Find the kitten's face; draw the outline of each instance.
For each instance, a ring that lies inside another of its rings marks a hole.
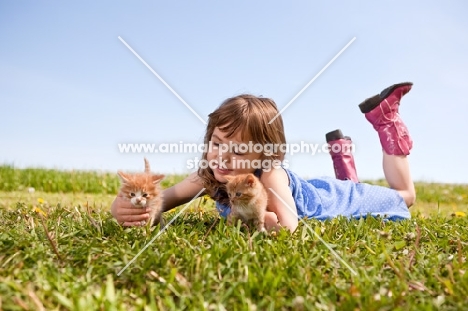
[[[256,177],[252,174],[244,174],[231,177],[229,176],[227,177],[228,181],[226,185],[226,189],[230,200],[233,205],[239,205],[244,206],[249,204],[253,198],[257,195],[259,191],[258,187],[262,185],[258,185],[259,182]]]
[[[160,193],[159,182],[164,176],[163,175],[149,174],[145,173],[141,174],[130,174],[119,172],[119,175],[122,181],[121,192],[124,196],[128,198],[134,206],[142,208],[147,206],[152,199],[157,197]]]
[[[137,207],[146,207],[147,203],[147,201],[151,199],[151,192],[146,189],[146,186],[141,189],[135,186],[129,185],[127,190],[126,191],[124,190],[125,195],[129,198],[132,204]]]

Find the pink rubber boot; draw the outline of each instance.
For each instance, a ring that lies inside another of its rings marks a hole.
[[[406,127],[401,118],[399,112],[400,99],[412,89],[412,82],[405,82],[403,83],[395,84],[385,89],[379,94],[367,99],[359,105],[361,112],[365,114],[366,119],[370,122],[378,133],[382,147],[387,154],[392,155],[409,155],[413,142]]]
[[[336,178],[342,180],[351,180],[357,183],[359,182],[356,171],[354,159],[352,152],[352,143],[351,138],[347,136],[343,136],[341,130],[337,129],[337,130],[330,132],[326,134],[326,140],[328,144],[329,148],[329,152],[332,158],[333,164],[334,169]]]

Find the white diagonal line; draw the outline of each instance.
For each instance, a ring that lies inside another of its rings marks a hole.
[[[162,230],[144,246],[142,250],[124,267],[121,271],[117,273],[117,276],[121,276],[119,275],[128,268],[149,246],[152,243],[164,232],[166,231],[166,230],[172,222],[174,222],[189,205],[206,189],[204,187],[200,192],[195,195],[195,197],[182,208],[177,215],[172,218],[170,222],[166,224]]]
[[[174,90],[173,90],[171,86],[166,83],[165,80],[160,77],[159,74],[154,71],[138,54],[126,43],[124,39],[122,39],[119,35],[118,39],[136,56],[153,74],[171,91],[188,109],[205,125],[207,124],[205,120],[204,120],[195,112],[191,106],[187,104],[185,100]]]
[[[329,249],[331,253],[349,269],[354,275],[358,275],[356,271],[353,269],[351,267],[347,262],[342,259],[340,255],[333,250],[315,231],[301,218],[298,218],[309,230],[313,232],[318,239]],[[271,188],[268,189],[288,208],[288,209],[291,213],[295,214],[293,209]]]
[[[281,113],[282,113],[307,89],[329,66],[350,46],[356,38],[357,37],[353,37],[350,42],[347,43],[346,46],[341,49],[325,66],[300,90],[299,93],[294,96],[286,105],[286,106],[281,109],[269,122],[270,125]]]

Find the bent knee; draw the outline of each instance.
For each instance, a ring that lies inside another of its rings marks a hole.
[[[402,196],[408,208],[415,204],[416,198],[416,193],[414,190],[410,190],[408,191],[400,191],[400,193]]]
[[[407,198],[405,201],[408,207],[411,207],[413,204],[414,206],[414,204],[416,200],[416,196],[415,194],[412,196]]]
[[[414,189],[413,187],[413,189],[405,190],[397,190],[400,195],[404,200],[408,208],[415,204],[416,198],[416,193]]]

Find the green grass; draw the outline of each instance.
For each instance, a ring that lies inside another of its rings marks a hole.
[[[34,168],[24,169],[15,169],[14,166],[6,165],[0,165],[0,191],[20,191],[32,188],[39,191],[54,193],[59,192],[107,194],[116,194],[120,186],[120,181],[116,173],[74,170],[70,171],[61,171],[49,169]],[[162,186],[167,186],[182,180],[183,176],[171,175],[162,182]]]
[[[240,227],[228,227],[213,210],[213,202],[204,198],[198,199],[122,273],[117,275],[158,233],[158,228],[123,228],[109,215],[109,207],[116,193],[109,190],[114,182],[118,185],[117,176],[86,172],[61,172],[49,170],[19,170],[9,167],[0,167],[0,310],[186,310],[392,310],[396,309],[461,310],[468,306],[468,217],[463,217],[463,212],[468,213],[468,185],[454,185],[418,183],[418,202],[412,209],[413,219],[399,222],[387,222],[374,218],[351,220],[339,218],[324,222],[309,220],[293,234],[283,231],[274,236],[263,236]],[[316,235],[327,242],[357,274],[335,257]],[[172,176],[164,183],[166,188],[184,176]],[[166,220],[176,216],[176,211],[166,214]],[[99,187],[104,179],[108,187],[104,190]],[[37,190],[29,194],[29,187]]]

